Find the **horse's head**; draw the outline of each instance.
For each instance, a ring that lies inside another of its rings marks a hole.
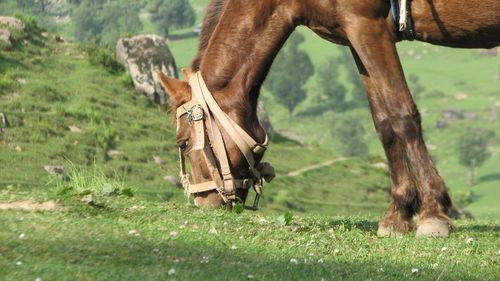
[[[253,187],[259,194],[261,191],[262,177],[273,178],[274,170],[267,164],[259,163],[267,142],[267,136],[264,144],[259,144],[242,128],[220,109],[205,85],[200,75],[188,69],[183,69],[186,80],[179,80],[166,76],[158,70],[157,74],[166,91],[172,99],[171,103],[177,129],[177,142],[179,149],[183,185],[187,194],[195,194],[195,205],[218,207],[239,201],[245,202],[250,187]],[[191,180],[186,172],[184,161],[186,157],[189,161]]]

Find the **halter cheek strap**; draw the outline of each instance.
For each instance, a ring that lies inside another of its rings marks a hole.
[[[252,185],[257,194],[252,209],[257,209],[259,198],[262,193],[263,178],[268,183],[275,177],[274,168],[268,163],[256,163],[254,155],[264,153],[268,145],[268,138],[267,133],[264,143],[258,143],[220,108],[208,89],[199,72],[191,75],[189,82],[192,92],[192,99],[178,108],[176,113],[178,130],[179,128],[179,120],[183,115],[187,115],[187,119],[191,127],[190,149],[186,153],[179,149],[182,183],[187,195],[213,190],[217,190],[226,202],[234,202],[238,201],[236,189],[247,189]],[[230,167],[227,150],[222,135],[224,129],[226,133],[237,146],[244,156],[249,166],[250,178],[244,179],[234,179]],[[185,165],[185,155],[197,150],[202,152],[206,164],[212,178],[210,181],[195,184],[191,184]]]

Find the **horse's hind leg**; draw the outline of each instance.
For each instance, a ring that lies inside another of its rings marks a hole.
[[[418,223],[417,236],[447,236],[449,232],[450,221],[446,214],[451,206],[451,201],[447,193],[446,188],[434,165],[423,140],[419,113],[411,97],[396,50],[393,37],[384,20],[380,18],[359,17],[355,23],[346,27],[347,34],[352,46],[359,58],[357,63],[362,65],[361,72],[365,71],[364,79],[367,86],[373,117],[391,167],[391,173],[393,184],[391,205],[380,224],[382,232],[384,227],[393,228],[397,231],[407,231],[402,225],[415,210],[421,214]],[[415,183],[417,188],[412,187]]]
[[[378,93],[367,72],[364,66],[360,60],[355,50],[351,48],[351,51],[355,60],[367,93],[375,127],[379,137],[382,143],[388,160],[392,183],[391,190],[391,201],[388,209],[382,218],[379,224],[378,235],[383,236],[398,236],[413,229],[413,217],[419,208],[418,192],[405,158],[404,151],[401,141],[397,138],[388,122],[384,116],[384,102],[382,96]]]

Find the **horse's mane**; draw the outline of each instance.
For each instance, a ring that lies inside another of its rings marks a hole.
[[[226,0],[211,0],[207,8],[203,21],[200,34],[200,38],[198,52],[195,58],[192,62],[191,67],[193,71],[198,71],[203,57],[206,49],[208,45],[209,40],[217,25],[224,6]]]

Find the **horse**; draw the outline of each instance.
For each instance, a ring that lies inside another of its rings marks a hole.
[[[196,204],[202,206],[221,206],[239,200],[245,202],[249,188],[236,188],[230,200],[224,194],[225,188],[221,184],[220,160],[216,156],[226,154],[232,179],[244,179],[253,177],[251,165],[260,165],[262,153],[253,153],[254,163],[249,164],[242,151],[220,121],[212,120],[212,124],[219,125],[225,152],[211,153],[217,164],[206,164],[206,151],[215,146],[211,137],[202,137],[206,142],[203,149],[193,150],[193,139],[197,134],[192,123],[193,111],[182,107],[190,101],[204,98],[194,92],[204,91],[212,98],[223,114],[259,144],[266,143],[266,135],[257,118],[256,109],[260,89],[274,59],[286,40],[298,25],[305,25],[321,37],[333,43],[348,46],[355,61],[365,88],[375,129],[383,147],[388,161],[391,180],[391,200],[387,210],[380,220],[377,232],[378,236],[399,236],[412,231],[416,228],[416,237],[448,237],[452,226],[448,213],[452,205],[452,201],[427,149],[422,134],[421,117],[409,90],[396,49],[396,43],[405,39],[412,39],[438,45],[460,48],[492,48],[500,45],[500,6],[496,0],[410,0],[407,5],[408,26],[405,32],[400,31],[396,15],[394,0],[221,0],[212,0],[207,8],[202,27],[198,52],[189,69],[184,69],[187,80],[178,80],[158,73],[160,80],[172,99],[172,106],[177,115],[177,142],[181,150],[181,157],[189,157],[192,181],[199,184],[215,181],[220,183],[214,189],[194,192]],[[204,105],[205,115],[210,115],[211,109]],[[214,166],[220,173],[214,175]],[[418,214],[416,226],[413,219]]]

